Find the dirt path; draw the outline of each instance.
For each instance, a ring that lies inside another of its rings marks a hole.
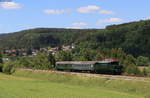
[[[91,77],[99,77],[103,78],[116,79],[130,80],[141,81],[146,82],[150,82],[150,77],[142,77],[130,76],[116,75],[111,75],[97,74],[86,73],[72,72],[59,71],[51,70],[42,70],[28,69],[18,69],[21,70],[33,71],[38,72],[52,72],[65,74],[80,75]]]

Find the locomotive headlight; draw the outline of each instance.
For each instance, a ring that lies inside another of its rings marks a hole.
[[[91,67],[94,67],[92,64]]]

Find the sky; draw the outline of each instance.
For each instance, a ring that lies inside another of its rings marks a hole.
[[[150,12],[149,14],[150,8],[150,0],[11,0],[7,0],[7,2],[2,2],[6,0],[0,0],[0,33],[7,33],[19,31],[27,29],[38,28],[42,27],[47,28],[73,28],[77,29],[90,28],[99,28],[97,29],[105,28],[107,25],[118,24],[129,22],[142,20],[146,19],[150,19]]]

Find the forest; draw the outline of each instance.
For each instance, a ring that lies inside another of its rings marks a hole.
[[[96,49],[101,48],[106,48],[110,49],[115,48],[122,48],[126,53],[131,54],[136,57],[141,55],[150,57],[150,49],[149,51],[150,45],[150,37],[149,39],[150,33],[150,20],[140,20],[142,21],[127,23],[119,25],[114,25],[108,26],[104,29],[69,29],[49,28],[40,28],[22,31],[13,33],[3,34],[0,35],[0,50],[7,49],[17,49],[24,48],[28,49],[28,48],[32,49],[36,49],[44,47],[53,47],[61,45],[68,45],[72,43],[76,44],[77,46],[81,45],[85,47],[96,48]]]

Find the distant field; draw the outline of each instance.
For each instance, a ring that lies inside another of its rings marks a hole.
[[[139,96],[133,95],[126,93],[124,93],[112,90],[102,88],[87,86],[67,85],[68,84],[50,82],[45,80],[38,80],[29,78],[25,78],[13,76],[3,75],[5,74],[0,74],[0,98],[142,98]]]

